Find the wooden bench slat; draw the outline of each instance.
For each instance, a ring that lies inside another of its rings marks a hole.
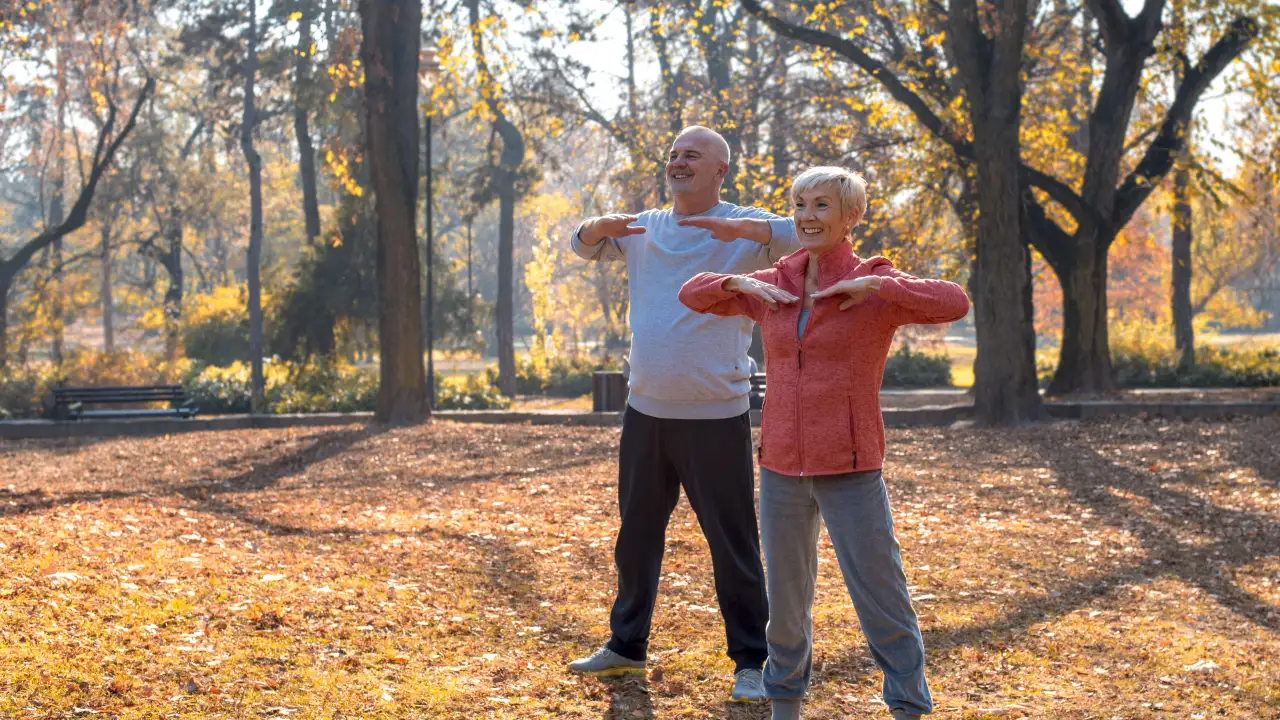
[[[54,393],[95,392],[148,391],[182,391],[184,388],[180,385],[155,385],[153,386],[95,386],[73,387],[58,387],[54,388]]]
[[[54,413],[56,417],[75,420],[92,418],[169,417],[190,418],[198,413],[198,408],[187,405],[188,400],[183,386],[172,384],[145,386],[113,386],[67,387],[54,388]],[[85,405],[112,405],[147,404],[168,402],[169,408],[86,409]]]
[[[189,417],[195,415],[194,410],[187,408],[174,408],[172,409],[147,409],[125,410],[97,410],[83,411],[74,415],[74,419],[111,418],[140,417]]]

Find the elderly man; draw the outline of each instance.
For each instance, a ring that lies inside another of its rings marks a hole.
[[[571,238],[574,251],[587,260],[625,260],[628,269],[632,336],[628,406],[625,413],[619,455],[619,500],[621,526],[614,550],[619,589],[609,618],[612,636],[605,646],[568,666],[572,671],[603,676],[643,672],[664,551],[666,526],[683,487],[710,547],[718,599],[726,630],[728,655],[736,664],[731,701],[763,701],[761,669],[767,657],[765,631],[768,615],[754,499],[754,474],[748,404],[751,320],[695,314],[678,301],[679,287],[697,272],[748,273],[763,269],[799,248],[793,221],[719,200],[729,163],[729,146],[717,132],[695,125],[680,132],[670,150],[665,174],[674,199],[672,208],[586,219]]]

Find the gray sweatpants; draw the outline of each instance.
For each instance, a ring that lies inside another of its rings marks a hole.
[[[769,655],[763,675],[769,698],[803,699],[810,681],[812,661],[812,611],[817,573],[817,547],[820,519],[826,524],[853,604],[873,658],[884,674],[883,699],[890,709],[920,714],[932,712],[932,701],[924,673],[924,649],[917,619],[911,604],[881,470],[816,477],[790,477],[760,468],[760,518],[770,612],[766,633]]]

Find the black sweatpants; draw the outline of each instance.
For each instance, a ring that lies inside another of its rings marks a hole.
[[[647,416],[628,406],[625,412],[619,454],[619,502],[621,525],[615,548],[619,590],[610,617],[612,636],[607,647],[630,660],[645,660],[664,551],[666,528],[683,486],[710,548],[717,596],[726,629],[728,655],[740,669],[762,667],[768,655],[765,634],[768,612],[754,497],[754,476],[749,415],[715,420],[664,419]]]

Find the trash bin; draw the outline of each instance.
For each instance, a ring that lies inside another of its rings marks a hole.
[[[622,372],[616,371],[595,371],[592,378],[593,412],[619,412],[625,409],[628,391],[626,378]]]

